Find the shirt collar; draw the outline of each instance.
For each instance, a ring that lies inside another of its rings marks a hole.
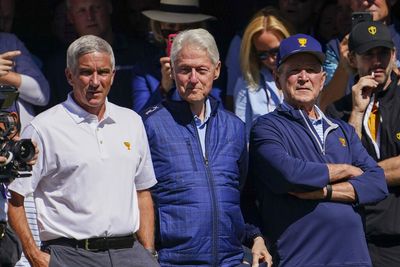
[[[72,96],[73,92],[70,92],[67,99],[63,104],[65,108],[69,111],[69,113],[72,118],[77,124],[81,123],[85,121],[90,121],[97,120],[97,116],[88,112],[76,103]],[[102,121],[109,121],[116,122],[113,118],[114,113],[112,110],[112,105],[110,105],[107,98],[106,98],[105,102],[106,108]]]
[[[193,114],[193,118],[196,124],[196,126],[200,127],[201,126],[205,124],[208,120],[211,114],[211,107],[210,100],[207,98],[205,102],[205,113],[204,122],[202,122],[198,116]]]

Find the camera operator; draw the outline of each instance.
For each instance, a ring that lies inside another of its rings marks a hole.
[[[9,266],[14,266],[21,256],[22,248],[19,240],[12,230],[8,227],[7,220],[7,209],[8,205],[7,201],[8,197],[8,192],[7,187],[9,182],[5,179],[1,178],[0,181],[0,266],[4,267]],[[35,148],[35,154],[32,160],[26,163],[29,165],[33,166],[36,162],[38,151],[36,144],[34,144]],[[8,164],[9,159],[3,156],[0,156],[0,167]],[[17,133],[12,141],[20,140]],[[0,176],[4,175],[2,168],[0,171]],[[3,130],[4,125],[0,124],[0,128]],[[12,115],[16,116],[16,112]]]

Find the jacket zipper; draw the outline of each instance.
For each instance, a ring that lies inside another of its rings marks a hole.
[[[211,199],[212,211],[213,214],[212,219],[212,241],[213,245],[212,248],[213,262],[213,266],[217,267],[218,258],[217,251],[218,244],[217,231],[218,226],[217,219],[219,215],[218,212],[216,200],[216,196],[214,182],[209,166],[207,145],[208,143],[209,128],[211,125],[212,116],[211,118],[210,116],[206,131],[205,140],[205,155],[202,155],[203,159],[204,166],[206,170],[207,178],[208,183],[211,195]],[[198,145],[201,151],[202,151],[200,139],[196,125],[193,120],[192,124],[194,128],[196,134]]]

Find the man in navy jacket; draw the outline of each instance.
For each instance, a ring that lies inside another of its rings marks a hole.
[[[282,41],[277,59],[278,65],[276,82],[278,87],[283,90],[284,102],[274,112],[260,117],[252,128],[250,140],[250,168],[260,210],[262,232],[271,241],[274,266],[358,266],[372,266],[365,239],[361,213],[361,205],[381,201],[388,194],[383,172],[365,150],[353,128],[344,122],[327,118],[316,105],[317,98],[323,86],[326,75],[321,66],[324,59],[320,44],[309,35],[297,34]]]
[[[246,174],[247,156],[244,124],[235,115],[220,108],[218,102],[209,95],[214,80],[218,78],[221,64],[217,47],[214,39],[205,29],[183,31],[175,37],[171,52],[172,73],[181,101],[167,101],[148,109],[143,116],[156,176],[158,183],[152,190],[157,216],[156,233],[156,245],[161,266],[198,266],[233,267],[242,266],[243,256],[242,240],[249,238],[253,246],[253,261],[258,264],[258,260],[270,262],[271,258],[257,229],[245,225],[240,208],[240,178]]]

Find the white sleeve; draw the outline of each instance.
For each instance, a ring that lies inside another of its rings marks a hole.
[[[19,74],[21,75],[21,84],[18,90],[20,94],[19,97],[25,101],[34,105],[43,106],[47,104],[49,100],[49,95],[50,93],[47,86],[46,88],[41,88],[38,82],[33,78],[29,76],[23,74]]]

